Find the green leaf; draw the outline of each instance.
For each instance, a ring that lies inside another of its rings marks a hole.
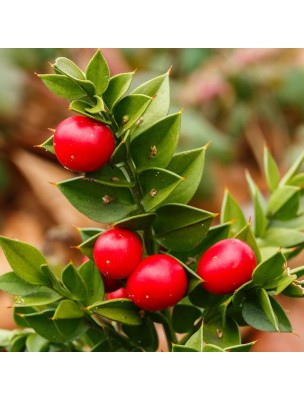
[[[104,285],[99,271],[93,262],[88,261],[80,267],[78,271],[84,282],[86,287],[86,295],[84,301],[84,305],[88,306],[98,302],[102,301],[104,297]]]
[[[304,185],[304,172],[300,173],[295,175],[295,176],[288,180],[287,184],[291,186],[295,186],[299,187],[299,186],[303,187]]]
[[[126,299],[113,299],[115,300],[110,300],[94,305],[88,308],[93,312],[114,321],[121,322],[128,325],[141,325],[142,321],[138,314],[138,310],[136,306],[130,300]]]
[[[210,344],[208,344],[203,347],[203,352],[225,352],[225,350],[218,346]]]
[[[304,265],[302,266],[301,266],[294,268],[290,270],[290,274],[295,275],[298,279],[302,277],[303,275],[304,277]]]
[[[227,347],[224,350],[227,352],[249,352],[253,346],[256,342],[256,341],[248,343],[239,345]]]
[[[198,351],[190,347],[183,345],[173,344],[172,347],[172,352],[196,352]]]
[[[132,341],[137,346],[146,350],[152,352],[157,350],[159,344],[158,337],[155,327],[154,323],[148,319],[144,319],[141,325],[137,326],[125,325],[124,324],[122,329],[125,334],[127,334]]]
[[[178,140],[181,121],[181,113],[176,113],[165,118],[155,123],[131,141],[130,150],[132,158],[138,170],[141,170],[153,167],[158,167],[163,168],[167,167],[174,153]]]
[[[183,178],[173,173],[163,169],[159,168],[151,168],[141,172],[139,175],[139,181],[141,185],[143,193],[143,197],[141,202],[146,212],[153,210],[156,207],[165,202],[166,199],[169,195],[181,182]]]
[[[125,73],[119,74],[114,76],[110,79],[108,87],[104,93],[103,94],[103,98],[109,109],[112,110],[113,107],[121,98],[128,90],[130,86],[134,76],[135,71],[130,73]]]
[[[170,103],[170,96],[169,79],[170,69],[168,72],[162,75],[144,83],[135,89],[131,94],[141,94],[146,95],[151,97],[155,97],[153,102],[143,115],[143,119],[141,125],[133,127],[133,135],[137,135],[144,131],[156,121],[164,117],[168,114]]]
[[[43,148],[47,151],[53,153],[51,154],[55,154],[54,146],[53,142],[54,138],[54,135],[52,135],[52,136],[40,145],[36,146],[37,147]]]
[[[276,285],[276,289],[274,295],[277,295],[284,291],[291,283],[297,279],[296,275],[287,276],[289,275],[285,276],[283,276],[277,281]]]
[[[157,216],[153,225],[155,236],[155,240],[165,247],[177,251],[187,251],[192,249],[195,247],[204,239],[213,220],[215,215],[200,209],[184,205],[176,204],[169,204],[161,207],[156,210]]]
[[[264,150],[264,168],[266,180],[270,191],[272,192],[278,187],[280,179],[280,175],[278,167],[276,163],[273,158],[269,152],[267,147],[265,147]]]
[[[155,219],[156,215],[155,213],[145,213],[147,214],[142,214],[133,216],[126,219],[121,220],[113,224],[113,226],[125,229],[134,230],[143,230],[151,226]]]
[[[73,319],[82,318],[85,314],[83,310],[81,310],[81,308],[80,304],[75,302],[71,300],[66,299],[61,301],[56,309],[55,313],[53,317],[53,320],[69,319]]]
[[[84,74],[76,64],[69,59],[65,57],[58,57],[55,62],[54,67],[61,72],[70,77],[82,80],[85,80],[85,76]]]
[[[85,332],[87,328],[87,325],[83,319],[78,319],[60,320],[54,321],[52,319],[54,312],[53,310],[47,310],[37,313],[24,315],[25,320],[27,321],[30,326],[34,329],[36,333],[43,337],[52,342],[58,343],[75,340]]]
[[[280,250],[274,255],[266,260],[260,263],[255,269],[252,276],[253,282],[257,285],[262,286],[260,287],[265,287],[272,284],[277,278],[281,276],[285,269],[286,265],[286,260],[284,256]]]
[[[222,304],[226,301],[229,296],[230,295],[221,296],[223,295],[216,295],[209,292],[204,289],[201,284],[199,284],[188,294],[190,302],[196,306],[203,308],[208,308],[215,307]]]
[[[90,172],[91,173],[86,173],[85,176],[88,180],[93,181],[104,184],[105,185],[117,187],[131,187],[135,184],[127,180],[126,175],[124,174],[120,168],[116,167],[117,166],[111,167],[106,165],[102,168],[96,171]]]
[[[267,224],[267,220],[264,209],[265,208],[262,195],[260,191],[253,180],[248,172],[246,174],[246,178],[250,189],[252,200],[254,207],[254,230],[255,236],[260,237],[262,236],[265,231]]]
[[[112,155],[109,163],[111,166],[116,164],[120,164],[122,162],[127,160],[129,156],[130,136],[130,132],[128,131],[124,136],[121,141],[116,147]]]
[[[27,337],[27,334],[22,334],[18,336],[14,337],[10,345],[9,353],[10,352],[24,352],[25,350],[25,345]]]
[[[279,331],[279,329],[276,316],[273,309],[271,304],[270,299],[265,289],[261,288],[258,293],[259,299],[260,304],[262,309],[268,318],[268,319],[275,328],[276,331]]]
[[[28,352],[44,352],[48,350],[49,345],[49,341],[39,335],[35,333],[29,334],[26,340],[26,347]]]
[[[108,121],[103,118],[98,114],[91,114],[87,111],[91,106],[90,104],[84,101],[78,100],[74,100],[76,101],[72,101],[69,107],[70,110],[98,121],[108,125],[111,125],[111,122]]]
[[[85,92],[77,83],[67,76],[51,74],[45,74],[43,75],[38,75],[46,86],[50,90],[55,94],[60,97],[67,98],[65,99],[73,100],[81,98],[86,96]]]
[[[65,290],[60,280],[59,276],[56,276],[56,274],[59,275],[59,270],[57,273],[57,271],[53,266],[52,268],[45,264],[41,266],[41,271],[44,275],[48,282],[48,286],[52,286],[54,290],[58,291],[60,293],[65,292]],[[60,275],[61,277],[61,272]]]
[[[268,246],[275,247],[285,247],[285,248],[298,246],[299,245],[303,245],[304,241],[304,234],[300,232],[296,231],[292,229],[280,228],[268,228],[260,244],[264,247]]]
[[[299,298],[303,297],[304,293],[304,291],[302,287],[294,282],[292,282],[287,288],[286,287],[282,293],[282,294],[288,297]]]
[[[63,194],[77,210],[93,220],[98,222],[102,222],[106,223],[115,222],[130,215],[131,213],[135,212],[137,208],[134,201],[131,191],[127,188],[111,187],[113,186],[104,185],[97,182],[91,182],[80,177],[61,182],[57,184],[58,187]]]
[[[304,153],[302,153],[294,162],[290,168],[282,178],[280,183],[280,187],[281,186],[293,184],[294,186],[296,182],[294,178],[296,178],[296,175],[299,171],[303,163],[304,159]],[[303,177],[303,173],[299,175],[301,176],[302,175]],[[301,181],[302,184],[302,178],[300,181]]]
[[[76,300],[83,300],[87,295],[86,287],[83,279],[78,271],[73,265],[72,263],[71,263],[66,266],[62,273],[62,281],[65,286],[69,291],[71,295],[71,299],[72,298]]]
[[[248,244],[254,252],[256,257],[257,263],[261,262],[261,254],[255,238],[253,232],[252,232],[250,224],[249,223],[234,237]]]
[[[99,233],[100,235],[103,231],[104,233],[104,229],[96,228],[78,228],[80,235],[82,240],[85,241],[90,238],[91,238]]]
[[[47,287],[41,287],[35,291],[30,294],[17,298],[14,305],[16,307],[29,307],[45,305],[50,304],[59,300],[62,296],[53,290]]]
[[[110,76],[109,68],[106,61],[103,56],[100,50],[97,50],[93,57],[90,61],[87,67],[86,72],[86,78],[95,84],[96,90],[97,95],[100,95],[105,92],[109,84]]]
[[[41,271],[39,267],[47,262],[41,252],[32,246],[26,243],[19,241],[0,236],[0,244],[8,262],[16,274],[27,282],[32,284],[41,285],[48,283]]]
[[[121,131],[126,131],[136,123],[148,107],[153,99],[154,98],[147,96],[138,94],[136,95],[129,95],[123,98],[114,106],[113,111],[114,117],[118,125],[121,129]]]
[[[193,329],[195,321],[202,315],[201,311],[198,308],[191,305],[182,304],[178,304],[174,307],[172,315],[172,322],[174,330],[178,333],[185,333],[190,331]]]
[[[285,187],[280,187],[273,192],[269,200],[267,208],[267,215],[269,218],[273,218],[281,220],[288,220],[293,217],[296,217],[299,208],[300,196],[300,188],[292,186],[283,186]]]
[[[88,113],[93,114],[98,114],[103,111],[104,111],[104,104],[102,98],[96,95],[92,96],[96,99],[96,104],[92,107],[90,107],[85,109]]]
[[[231,222],[231,235],[233,236],[239,232],[242,228],[246,226],[247,223],[245,217],[241,208],[234,198],[231,195],[227,189],[226,189],[224,194],[224,198],[222,204],[221,212],[220,217],[220,222],[223,223],[227,222]]]
[[[93,249],[96,242],[99,237],[104,230],[100,231],[95,235],[89,238],[78,246],[77,247],[82,253],[88,257],[88,258],[93,259]]]
[[[204,340],[206,344],[212,344],[218,346],[222,348],[229,346],[239,345],[241,342],[240,334],[238,325],[232,318],[228,317],[223,322],[221,316],[217,315],[208,321],[204,323]]]
[[[189,339],[186,343],[185,345],[199,352],[202,352],[203,350],[203,343],[204,329],[204,325],[201,325],[201,326]]]
[[[175,202],[187,204],[191,200],[195,193],[201,181],[203,173],[205,154],[207,146],[197,149],[180,153],[174,155],[171,161],[167,167],[168,170],[177,174],[185,178],[185,179],[169,196],[167,200],[169,202],[175,203]]]
[[[34,285],[30,284],[22,279],[14,272],[9,272],[0,276],[0,290],[15,296],[23,296],[33,292],[37,289],[37,285]]]

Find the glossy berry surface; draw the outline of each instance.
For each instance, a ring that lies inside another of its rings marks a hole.
[[[235,239],[225,239],[210,247],[203,255],[198,264],[197,274],[206,282],[201,283],[205,289],[212,293],[221,295],[230,293],[251,279],[252,273],[256,266],[256,258],[254,253],[250,246],[241,240]]]
[[[127,299],[128,297],[127,292],[125,288],[122,287],[118,289],[107,294],[106,299],[109,300],[125,298]]]
[[[143,249],[139,237],[131,231],[118,228],[112,228],[102,234],[97,240],[94,246],[93,255],[95,263],[100,272],[108,278],[117,279],[122,279],[129,276],[141,261]]]
[[[77,115],[68,118],[62,121],[57,127],[54,134],[54,145],[55,153],[60,163],[67,169],[78,172],[88,172],[97,170],[107,164],[115,148],[115,142],[114,137],[111,131],[105,124],[84,116]]]
[[[161,310],[174,305],[180,301],[185,296],[187,288],[187,276],[185,271],[179,262],[172,257],[164,254],[159,254],[146,257],[137,267],[128,279],[126,287],[129,298],[141,309],[153,311]]]

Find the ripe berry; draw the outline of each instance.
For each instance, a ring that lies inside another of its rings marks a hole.
[[[176,259],[168,255],[162,254],[147,256],[137,267],[129,277],[127,281],[126,287],[129,298],[139,307],[145,310],[155,311],[164,309],[174,305],[180,301],[185,296],[187,288],[187,276],[185,270]]]
[[[122,287],[117,290],[114,291],[107,294],[107,300],[118,299],[120,299],[124,298],[128,299],[128,297],[127,292],[125,288]]]
[[[122,279],[128,277],[141,261],[143,249],[140,240],[136,234],[128,230],[117,228],[112,228],[101,235],[97,240],[94,246],[93,253],[95,264],[102,274],[109,278],[116,279]]]
[[[106,125],[102,123],[84,116],[77,115],[68,118],[62,121],[55,130],[54,137],[54,147],[56,155],[60,163],[67,169],[78,172],[90,172],[101,168],[108,162],[115,148],[115,142],[114,137],[111,131]]]
[[[241,240],[235,239],[224,239],[215,244],[206,251],[201,258],[198,264],[197,274],[206,282],[201,283],[205,289],[211,293],[223,295],[232,292],[251,279],[253,270],[255,269],[257,263],[255,255],[251,247]]]

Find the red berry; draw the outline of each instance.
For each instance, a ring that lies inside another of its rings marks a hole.
[[[121,283],[118,280],[112,279],[106,276],[101,274],[104,285],[104,288],[106,293],[115,291],[121,287]],[[82,264],[90,260],[87,256],[83,256],[82,263]]]
[[[180,301],[185,296],[187,288],[187,276],[185,270],[176,259],[168,255],[162,254],[147,256],[137,267],[130,276],[127,281],[126,287],[129,298],[139,307],[145,310],[155,311],[164,309],[174,305]]]
[[[128,230],[117,228],[112,228],[101,235],[97,240],[94,246],[93,255],[95,263],[101,273],[107,277],[114,279],[122,279],[128,277],[141,261],[143,249],[140,240],[136,234]]]
[[[127,299],[128,297],[126,289],[123,287],[122,287],[117,290],[111,292],[107,294],[107,300],[118,299],[126,298]]]
[[[223,295],[232,292],[245,283],[252,279],[252,273],[256,266],[256,257],[251,247],[241,240],[235,239],[226,239],[220,241],[208,249],[201,258],[198,264],[197,274],[206,282],[201,283],[205,289],[211,293]]]
[[[115,148],[115,142],[114,137],[111,131],[106,125],[102,123],[84,116],[77,115],[67,118],[60,123],[57,128],[54,135],[54,147],[56,155],[60,163],[67,169],[78,172],[90,172],[101,168],[108,162]]]

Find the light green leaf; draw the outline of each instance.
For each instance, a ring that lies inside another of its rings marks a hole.
[[[295,181],[296,175],[299,171],[303,163],[304,159],[304,153],[302,153],[294,162],[290,168],[282,178],[280,184],[280,186],[288,185],[293,184],[294,186],[296,182]],[[299,175],[301,176],[302,175],[304,177],[303,173]],[[300,179],[301,183],[303,182]]]
[[[269,228],[262,239],[261,244],[262,246],[281,247],[294,247],[299,245],[303,245],[304,241],[304,234],[295,230],[291,229],[279,228]]]
[[[256,342],[256,341],[252,342],[239,345],[227,347],[224,350],[227,352],[249,352],[253,346]]]
[[[55,313],[53,317],[53,320],[66,319],[73,319],[82,318],[85,314],[83,310],[81,310],[81,308],[80,304],[75,302],[71,300],[66,299],[61,301],[56,309]]]
[[[85,76],[84,74],[76,64],[69,59],[65,57],[60,57],[58,58],[57,58],[53,67],[54,67],[61,72],[70,77],[82,80],[85,80]]]
[[[96,103],[93,107],[89,107],[85,109],[88,113],[93,114],[98,114],[103,111],[104,111],[104,104],[102,98],[96,95],[92,96],[95,98],[96,102]]]
[[[132,158],[138,170],[141,170],[153,167],[165,168],[169,163],[174,153],[178,141],[181,119],[181,113],[176,113],[160,120],[155,123],[146,130],[141,132],[141,134],[135,137],[135,139],[131,141],[130,150]]]
[[[83,303],[87,306],[89,306],[95,303],[102,301],[104,297],[104,285],[99,271],[93,262],[88,261],[80,267],[78,271],[84,282],[86,287],[86,295]]]
[[[204,332],[204,325],[202,324],[200,328],[192,335],[186,343],[185,345],[199,352],[202,352],[203,350],[203,344],[204,338],[203,340]]]
[[[131,191],[127,188],[122,188],[105,185],[95,182],[91,182],[80,177],[58,183],[57,186],[63,194],[77,210],[93,220],[98,222],[102,222],[106,223],[115,222],[130,215],[137,210]]]
[[[225,350],[218,346],[210,344],[208,344],[203,347],[203,352],[225,352]]]
[[[113,107],[121,98],[128,90],[130,86],[134,76],[135,71],[130,73],[125,73],[119,74],[114,76],[110,79],[108,87],[104,93],[103,94],[103,98],[109,109],[112,110]]]
[[[100,95],[105,92],[109,84],[110,76],[109,68],[106,61],[103,56],[100,50],[97,50],[93,57],[90,61],[87,67],[86,72],[86,77],[89,81],[93,82],[96,88],[96,95]]]
[[[30,334],[29,334],[26,340],[26,347],[28,352],[46,352],[49,346],[49,341],[39,335],[35,334],[37,333],[32,333]]]
[[[122,132],[127,130],[135,124],[139,119],[145,111],[150,104],[153,98],[148,96],[137,94],[138,95],[129,95],[120,100],[113,108],[113,113],[116,121]]]
[[[144,208],[147,212],[153,209],[163,203],[169,195],[181,182],[183,178],[169,171],[159,168],[151,168],[141,172],[139,175],[139,179],[142,189],[143,193],[143,197],[141,201]]]
[[[138,309],[130,300],[126,299],[113,299],[115,300],[110,300],[94,305],[88,308],[93,312],[114,321],[121,322],[128,325],[141,325],[142,321],[138,314]]]
[[[261,237],[265,231],[267,224],[267,219],[265,213],[265,207],[262,195],[260,191],[253,180],[248,172],[246,174],[246,178],[250,189],[252,201],[254,206],[254,232],[256,237]]]
[[[264,150],[264,168],[267,184],[271,192],[272,192],[278,187],[280,179],[280,175],[278,167],[276,163],[273,158],[269,152],[267,147],[265,147]]]
[[[241,208],[234,198],[231,195],[227,189],[225,191],[221,210],[220,219],[220,223],[231,222],[231,235],[233,236],[239,232],[242,228],[246,226],[247,223],[245,217]]]
[[[27,282],[33,284],[42,285],[48,282],[40,270],[41,265],[46,263],[45,259],[41,252],[32,246],[26,243],[19,241],[0,236],[0,245],[11,267],[18,276],[23,279]]]
[[[87,295],[86,287],[83,279],[78,271],[73,265],[72,263],[71,263],[66,266],[62,273],[62,281],[65,286],[71,294],[71,298],[77,300],[84,300]]]
[[[21,297],[18,297],[15,302],[14,306],[17,307],[31,307],[45,305],[53,303],[59,300],[62,296],[53,290],[47,287],[42,287],[31,293]]]
[[[86,96],[86,92],[74,81],[70,78],[66,76],[61,75],[49,74],[42,75],[38,75],[46,86],[55,94],[60,97],[67,98],[65,99],[73,100],[81,98]]]
[[[280,331],[279,330],[277,319],[271,304],[270,299],[265,289],[261,288],[258,293],[259,301],[262,309],[268,318],[271,323],[275,328],[276,331]]]
[[[280,250],[276,254],[264,261],[259,264],[254,271],[252,277],[254,283],[262,287],[265,287],[272,284],[277,278],[281,276],[285,269],[286,265],[286,260],[284,256]]]
[[[74,100],[76,101],[72,101],[69,107],[70,110],[76,112],[80,114],[108,125],[112,125],[110,124],[112,123],[106,120],[98,114],[91,114],[87,111],[91,106],[90,104],[84,101],[78,100]]]
[[[273,192],[269,200],[267,208],[267,215],[269,218],[273,218],[281,220],[288,220],[296,216],[299,208],[300,196],[300,188],[292,186],[283,186],[285,187],[280,187]]]
[[[284,291],[291,283],[297,279],[297,276],[295,275],[290,275],[292,276],[287,275],[286,276],[282,276],[277,282],[276,285],[276,289],[274,295],[277,295]]]
[[[37,290],[37,285],[30,284],[22,279],[14,272],[9,272],[0,276],[0,290],[15,296],[24,296]]]

